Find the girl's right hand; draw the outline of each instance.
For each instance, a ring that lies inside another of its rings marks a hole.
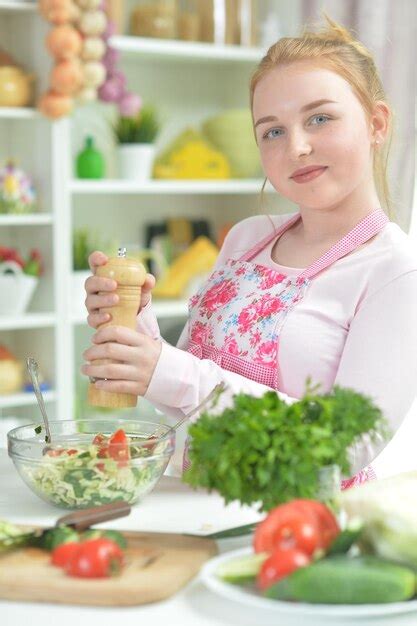
[[[88,257],[89,265],[93,275],[86,280],[85,287],[87,295],[85,303],[88,313],[87,321],[89,326],[95,329],[102,324],[111,321],[111,315],[100,311],[104,307],[110,307],[118,304],[118,296],[114,292],[117,287],[117,282],[111,279],[94,276],[98,267],[103,265],[107,262],[108,258],[105,254],[99,251],[95,251]],[[155,277],[151,274],[147,274],[145,281],[142,287],[141,295],[140,310],[149,302],[151,296],[151,292],[155,285]]]

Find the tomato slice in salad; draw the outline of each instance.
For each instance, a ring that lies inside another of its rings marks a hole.
[[[110,457],[119,462],[119,466],[126,465],[130,457],[129,447],[128,443],[128,439],[124,430],[123,429],[119,429],[112,434],[109,440],[108,452]]]

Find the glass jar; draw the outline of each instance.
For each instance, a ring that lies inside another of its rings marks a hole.
[[[200,0],[180,0],[178,18],[178,39],[186,41],[198,41],[200,38],[200,17],[199,8]]]
[[[178,7],[177,0],[141,0],[132,11],[130,19],[130,31],[132,35],[144,37],[167,39],[175,39],[177,35]]]
[[[341,473],[339,465],[326,465],[318,469],[318,488],[317,499],[321,501],[329,507],[338,517],[339,509],[338,497],[341,487]]]
[[[213,43],[220,45],[229,44],[239,44],[239,6],[240,0],[200,0],[198,4],[199,8],[200,22],[200,35],[202,41]]]

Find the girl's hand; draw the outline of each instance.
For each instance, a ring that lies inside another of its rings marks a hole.
[[[83,365],[81,369],[83,374],[98,379],[108,379],[98,381],[94,383],[97,388],[110,392],[128,393],[140,396],[145,395],[160,355],[162,346],[161,342],[146,335],[122,326],[108,326],[97,331],[92,338],[93,345],[84,352],[83,356],[86,361],[93,361],[97,359],[112,359],[113,363],[100,365],[88,364]]]
[[[102,324],[111,320],[111,314],[100,312],[103,307],[110,307],[116,305],[119,299],[116,293],[113,293],[117,287],[117,282],[111,279],[94,276],[98,267],[103,265],[107,262],[108,258],[105,254],[99,251],[95,251],[89,257],[89,264],[93,275],[86,280],[85,287],[87,295],[85,303],[88,313],[87,321],[89,326],[96,329]],[[155,278],[152,274],[147,274],[141,293],[140,310],[149,302],[151,296],[151,292],[155,285]]]

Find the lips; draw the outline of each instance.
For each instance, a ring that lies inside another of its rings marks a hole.
[[[291,176],[291,178],[299,177],[300,176],[311,172],[316,170],[325,168],[327,166],[320,166],[316,165],[318,166],[310,166],[303,168],[300,169],[294,172]]]
[[[327,166],[310,166],[312,167],[307,167],[296,171],[291,177],[296,183],[303,183],[308,182],[316,178],[326,171]]]

